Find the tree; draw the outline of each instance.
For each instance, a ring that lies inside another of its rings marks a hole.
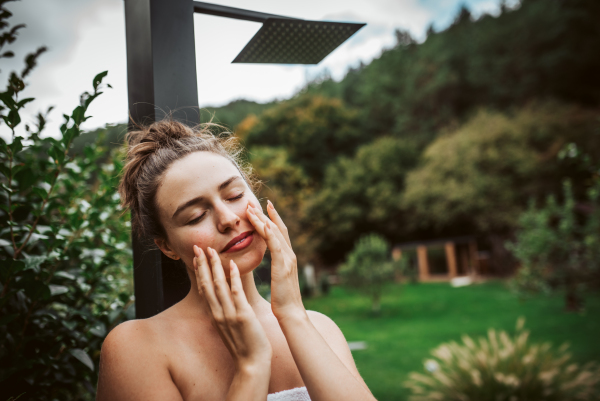
[[[363,237],[359,240],[345,262],[340,269],[339,272],[345,284],[360,291],[371,298],[372,302],[372,311],[379,314],[381,306],[380,303],[382,294],[386,284],[393,280],[394,276],[394,265],[390,257],[389,245],[384,238],[375,234],[371,234]]]
[[[393,134],[404,137],[413,136],[426,142],[431,140],[439,130],[450,124],[463,122],[476,109],[487,106],[504,112],[515,106],[523,106],[536,99],[550,99],[596,107],[600,102],[600,73],[600,60],[595,49],[600,48],[600,27],[595,16],[600,15],[600,2],[593,0],[558,1],[524,0],[517,9],[507,11],[498,16],[485,15],[475,21],[469,22],[469,12],[464,8],[456,18],[461,22],[434,34],[429,33],[426,42],[412,46],[399,46],[383,51],[382,55],[356,73],[350,74],[335,87],[331,81],[309,88],[312,94],[326,93],[330,96],[340,96],[346,104],[360,111],[362,127],[373,135]]]
[[[525,208],[530,198],[540,199],[549,193],[558,192],[561,179],[570,176],[573,170],[557,161],[556,156],[563,144],[571,140],[595,145],[597,135],[593,135],[598,113],[553,103],[544,103],[526,107],[511,115],[490,111],[481,111],[463,125],[433,142],[425,151],[420,166],[408,174],[406,181],[406,190],[403,196],[403,206],[410,210],[408,222],[414,229],[420,227],[431,227],[447,235],[484,234],[491,243],[498,269],[507,268],[512,262],[504,247],[507,237],[517,225],[519,215]],[[577,175],[577,182],[587,179],[588,175]]]
[[[543,206],[536,207],[535,202],[531,202],[529,208],[519,217],[519,227],[515,241],[507,244],[508,249],[512,252],[521,264],[513,283],[518,292],[524,295],[537,292],[555,290],[564,292],[566,310],[577,311],[583,306],[583,292],[589,288],[600,289],[600,181],[597,165],[594,169],[590,163],[593,174],[592,184],[587,190],[587,198],[579,203],[574,196],[571,181],[567,180],[563,183],[563,191],[562,204],[553,195],[549,196]]]
[[[328,167],[322,187],[315,194],[310,201],[306,216],[319,243],[319,251],[326,260],[331,262],[342,259],[359,237],[369,232],[376,232],[391,239],[398,239],[404,232],[404,219],[401,201],[406,174],[416,165],[419,153],[417,148],[412,142],[389,137],[384,137],[359,148],[353,158],[342,157]]]
[[[326,165],[330,163],[339,155],[352,155],[357,147],[368,139],[366,134],[360,130],[356,112],[345,107],[340,100],[310,95],[302,95],[287,101],[283,102],[261,114],[256,124],[249,124],[241,123],[241,127],[247,126],[248,132],[238,132],[239,136],[245,139],[246,146],[250,149],[255,146],[261,146],[284,147],[288,153],[291,162],[301,167],[306,175],[315,182],[320,182],[325,171]]]
[[[533,104],[511,115],[487,110],[482,110],[462,126],[438,138],[424,151],[421,165],[407,176],[406,190],[403,200],[405,205],[415,211],[415,224],[431,224],[439,228],[466,222],[479,232],[502,231],[515,226],[519,214],[532,196],[538,198],[558,188],[555,179],[571,172],[564,170],[556,158],[563,144],[570,139],[594,141],[596,136],[592,134],[598,113],[552,103]]]

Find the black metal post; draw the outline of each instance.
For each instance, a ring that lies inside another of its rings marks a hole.
[[[193,21],[194,9],[193,0],[125,0],[129,112],[131,118],[130,127],[135,124],[145,124],[162,119],[169,113],[177,120],[191,124],[199,123],[198,101]],[[149,244],[149,239],[133,238],[134,280],[136,303],[136,318],[145,318],[155,315],[182,299],[189,290],[189,281],[184,269]]]

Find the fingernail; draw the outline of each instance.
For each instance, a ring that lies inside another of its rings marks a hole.
[[[273,203],[269,200],[267,200],[268,205],[272,208],[274,209],[274,207]]]

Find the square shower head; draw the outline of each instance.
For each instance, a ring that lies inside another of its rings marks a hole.
[[[285,64],[317,64],[351,36],[366,24],[359,23],[346,23],[276,18],[268,18],[260,29],[233,61],[233,63],[262,63]]]

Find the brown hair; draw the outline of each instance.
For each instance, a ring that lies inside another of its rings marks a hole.
[[[235,165],[253,191],[255,184],[252,178],[250,166],[241,163],[240,156],[242,150],[234,136],[227,132],[216,135],[211,132],[212,128],[223,130],[220,126],[209,123],[191,127],[170,119],[166,119],[147,126],[137,126],[138,130],[130,131],[127,135],[126,140],[128,144],[126,158],[122,176],[118,189],[121,199],[121,206],[132,211],[132,228],[135,233],[148,239],[158,238],[167,238],[164,228],[160,222],[155,197],[160,182],[167,169],[176,161],[194,152],[204,151],[213,153],[224,157]]]

